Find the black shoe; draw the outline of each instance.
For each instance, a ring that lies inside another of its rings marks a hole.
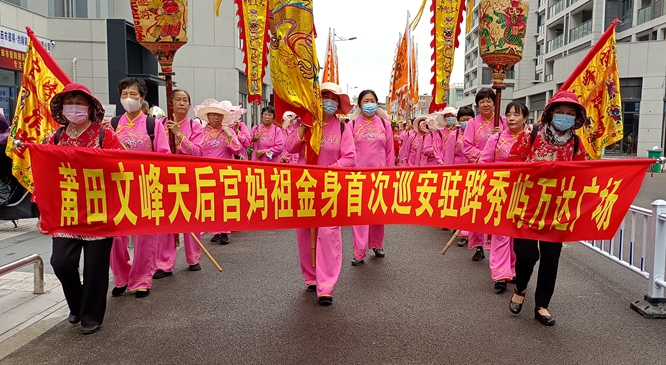
[[[215,243],[220,242],[221,238],[221,234],[217,234],[213,235],[213,236],[210,241],[211,243]]]
[[[510,311],[515,314],[519,314],[521,312],[523,304],[524,304],[524,300],[523,298],[523,303],[517,303],[512,301],[513,298],[511,298],[509,306]],[[514,287],[514,294],[516,295],[524,298],[525,294],[526,293],[519,293]]]
[[[500,294],[506,291],[507,289],[507,281],[505,280],[499,280],[494,282],[494,288],[497,294]]]
[[[331,296],[320,296],[318,299],[319,305],[324,306],[331,306],[333,301]]]
[[[117,297],[123,295],[125,292],[127,288],[127,285],[126,285],[122,287],[114,287],[111,294],[112,294],[113,297]]]
[[[535,312],[535,319],[539,321],[542,325],[548,326],[552,326],[555,324],[555,320],[553,319],[551,315],[549,315],[545,316],[540,314],[538,310],[540,309],[539,307],[535,307],[534,314]]]
[[[376,257],[381,258],[385,257],[385,253],[384,253],[383,249],[379,248],[379,249],[374,248],[373,251]]]
[[[95,324],[97,325],[83,326],[82,327],[82,334],[87,335],[92,334],[96,332],[100,329],[101,325]]]
[[[220,235],[220,243],[221,245],[225,245],[229,244],[230,240],[229,239],[228,234],[223,233],[221,234]]]
[[[458,244],[458,247],[466,247],[468,244],[468,239],[464,237],[459,239],[457,246]]]
[[[201,269],[201,267],[199,263],[193,265],[189,265],[189,270],[192,271],[200,271]]]
[[[516,277],[514,277],[516,276],[512,277],[511,281],[510,279],[509,282],[511,284],[515,284],[516,282]]]
[[[477,246],[476,251],[472,258],[472,261],[480,261],[486,258],[485,257],[484,251],[482,247],[478,247]]]
[[[364,264],[364,260],[358,260],[354,259],[351,264],[353,266],[359,266],[363,264]]]
[[[309,292],[316,292],[317,286],[316,288],[316,284],[312,284],[308,285],[306,290]]]
[[[72,313],[70,313],[68,317],[68,319],[69,323],[74,324],[78,324],[80,321],[80,316],[76,315]]]
[[[137,290],[135,294],[136,298],[143,298],[147,297],[150,293],[150,289],[148,289],[144,291]]]
[[[160,269],[159,269],[154,273],[153,278],[154,279],[160,279],[169,276],[173,274],[172,272],[166,272]]]

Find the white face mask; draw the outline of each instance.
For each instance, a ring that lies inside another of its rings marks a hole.
[[[140,99],[138,100],[130,98],[124,98],[126,99],[121,99],[121,103],[125,110],[130,113],[140,110],[142,101]]]

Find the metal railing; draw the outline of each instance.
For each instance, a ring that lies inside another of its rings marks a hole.
[[[648,5],[638,10],[638,19],[637,24],[642,24],[646,22],[651,20],[651,5]]]
[[[548,74],[546,74],[545,77],[545,82],[552,81],[553,81],[554,77],[554,74],[552,73]]]
[[[545,24],[540,24],[542,25],[538,26],[538,36],[541,37],[545,35]]]
[[[539,65],[543,64],[543,54],[539,54],[538,56],[537,54],[537,65]]]
[[[564,39],[563,35],[560,35],[552,39],[547,42],[547,52],[552,52],[552,51],[561,47],[564,45]]]
[[[570,30],[569,41],[570,42],[572,42],[582,38],[588,35],[592,34],[592,20],[589,20],[577,26]]]
[[[566,1],[562,0],[549,7],[548,11],[548,15],[549,19],[565,9]]]
[[[32,255],[28,256],[1,267],[0,268],[0,276],[23,267],[30,264],[34,263],[34,294],[44,294],[44,265],[41,256],[37,254]]]
[[[622,222],[618,231],[611,240],[587,241],[581,241],[580,243],[625,268],[648,279],[648,291],[643,300],[632,302],[630,307],[647,318],[666,318],[666,298],[665,294],[666,284],[664,280],[666,276],[666,201],[658,200],[652,203],[652,209],[646,209],[632,205]]]

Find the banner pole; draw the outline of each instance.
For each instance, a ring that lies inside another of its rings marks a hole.
[[[211,261],[218,270],[219,272],[223,271],[221,267],[208,251],[204,246],[197,236],[193,233],[190,233],[191,237],[195,240],[201,249],[204,253]]]

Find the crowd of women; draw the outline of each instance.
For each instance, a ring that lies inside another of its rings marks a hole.
[[[355,108],[338,84],[322,83],[321,90],[323,113],[321,148],[316,165],[347,167],[373,167],[468,164],[507,161],[548,161],[585,159],[585,153],[573,131],[582,126],[586,114],[574,94],[564,91],[558,92],[546,107],[538,124],[526,124],[529,113],[524,104],[510,102],[498,126],[493,125],[496,97],[492,89],[482,89],[476,94],[477,116],[469,106],[457,109],[449,107],[431,116],[420,117],[393,130],[387,114],[378,107],[378,97],[373,90],[361,91]],[[308,127],[293,112],[286,112],[278,123],[273,107],[263,107],[262,123],[249,129],[241,119],[246,110],[228,101],[206,100],[193,108],[197,120],[187,117],[193,102],[185,90],[173,91],[173,117],[160,119],[148,116],[142,110],[147,92],[146,84],[140,79],[128,78],[120,82],[118,89],[125,114],[105,121],[103,106],[84,85],[70,84],[52,99],[51,108],[54,119],[62,125],[47,141],[52,144],[86,148],[125,149],[140,152],[172,153],[223,159],[248,159],[276,163],[304,163]],[[70,311],[69,321],[73,324],[81,323],[84,334],[94,333],[100,328],[104,316],[108,286],[108,266],[112,269],[115,286],[111,292],[114,297],[133,291],[138,299],[149,295],[153,281],[173,274],[177,252],[173,235],[146,235],[133,237],[134,255],[130,260],[129,247],[130,237],[85,237],[62,234],[54,234],[51,264],[62,285]],[[555,286],[561,243],[516,239],[477,232],[463,232],[459,245],[474,249],[474,262],[485,259],[485,250],[490,250],[489,267],[497,293],[504,292],[511,281],[516,285],[508,308],[516,314],[521,311],[528,283],[536,262],[541,259],[535,294],[535,318],[545,325],[555,324],[547,308]],[[332,295],[341,270],[343,247],[340,227],[315,227],[295,230],[303,278],[307,291],[316,292],[319,304],[325,307],[332,304]],[[353,267],[364,264],[368,249],[378,258],[384,257],[384,225],[353,226]],[[189,270],[199,271],[201,233],[184,235],[184,250]],[[229,244],[230,232],[212,232],[211,242]],[[82,249],[84,253],[83,283],[79,277],[79,262]],[[175,150],[169,146],[169,131],[175,136]],[[314,260],[311,252],[313,239],[317,242]],[[338,115],[349,115],[348,121],[342,122]]]

